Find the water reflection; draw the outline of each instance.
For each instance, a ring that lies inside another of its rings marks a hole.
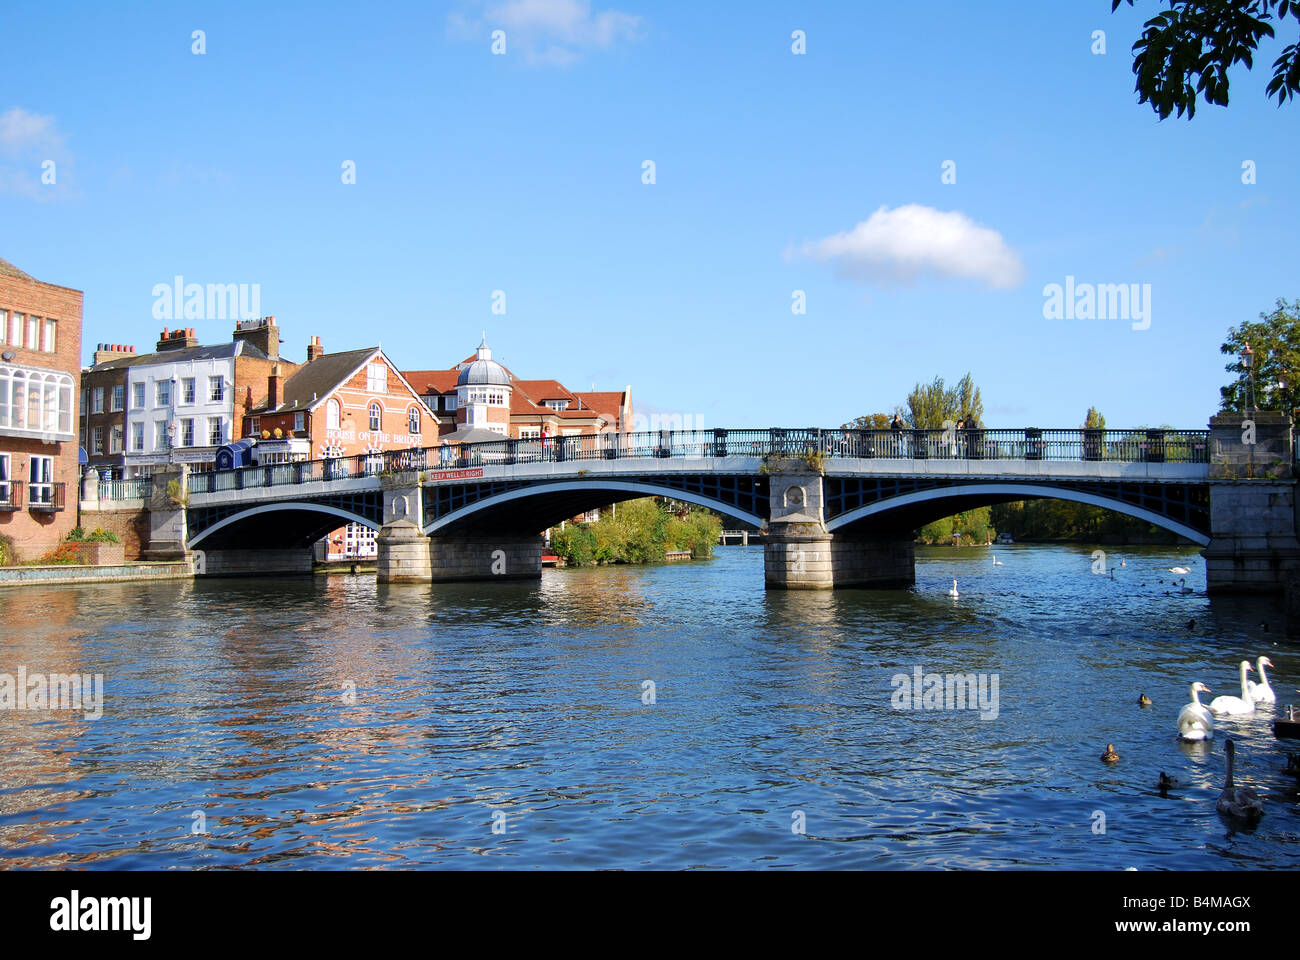
[[[1196,554],[1157,548],[1112,553],[1104,576],[1089,549],[1018,546],[989,550],[922,549],[914,591],[765,592],[760,548],[726,548],[710,563],[547,572],[542,581],[463,585],[380,585],[365,577],[111,585],[0,593],[0,673],[16,666],[106,675],[106,717],[0,711],[0,850],[9,865],[360,867],[479,864],[503,856],[510,865],[708,867],[1158,866],[1297,866],[1296,785],[1264,714],[1223,722],[1213,743],[1179,744],[1174,724],[1192,679],[1230,688],[1235,661],[1269,652],[1279,693],[1296,688],[1296,650],[1283,639],[1277,604],[1204,596],[1204,566]],[[923,672],[997,674],[999,712],[894,710],[892,676]],[[1223,780],[1222,737],[1237,740],[1241,779],[1263,793],[1270,812],[1254,833],[1228,831],[1213,810]],[[1174,565],[1188,565],[1192,595],[1165,595]],[[1088,817],[1105,809],[1111,829],[1099,842]],[[1154,789],[1162,769],[1181,783],[1167,798]],[[1113,768],[1096,759],[1108,741],[1123,757]],[[795,810],[807,819],[804,835],[790,831]],[[944,595],[956,577],[961,598]]]

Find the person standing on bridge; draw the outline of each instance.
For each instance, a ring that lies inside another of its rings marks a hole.
[[[895,457],[903,457],[902,433],[903,429],[903,423],[901,418],[897,412],[895,412],[890,423],[890,428],[892,432],[892,452]]]

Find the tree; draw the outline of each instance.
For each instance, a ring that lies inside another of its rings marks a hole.
[[[1300,24],[1300,0],[1167,0],[1169,8],[1146,21],[1141,38],[1133,44],[1135,83],[1139,103],[1149,103],[1162,121],[1176,110],[1180,118],[1185,112],[1189,121],[1194,115],[1199,93],[1207,103],[1227,106],[1229,90],[1228,69],[1241,62],[1252,69],[1253,56],[1261,39],[1275,37],[1272,21],[1283,22],[1289,18]],[[1300,43],[1294,42],[1285,47],[1273,64],[1273,75],[1266,87],[1266,97],[1277,98],[1279,106],[1300,93]],[[1112,0],[1112,14],[1124,1],[1134,7],[1134,0]]]
[[[1105,429],[1105,417],[1093,406],[1088,409],[1083,426],[1086,429]]]
[[[1300,374],[1300,298],[1290,304],[1280,297],[1271,313],[1260,313],[1260,321],[1246,321],[1229,331],[1226,341],[1221,345],[1221,352],[1234,358],[1224,368],[1238,377],[1220,390],[1223,410],[1245,410],[1248,404],[1246,366],[1242,356],[1248,345],[1253,352],[1253,371],[1254,405],[1257,409],[1273,409],[1291,413],[1299,399],[1295,383]]]
[[[847,423],[842,424],[842,429],[863,430],[881,430],[890,428],[891,415],[882,413],[874,413],[857,417]]]
[[[929,384],[917,383],[907,398],[903,416],[908,426],[920,429],[943,429],[945,420],[956,421],[968,415],[981,422],[983,418],[983,406],[979,389],[969,372],[952,388],[947,387],[942,377],[937,377]]]

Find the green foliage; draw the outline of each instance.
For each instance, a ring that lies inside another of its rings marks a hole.
[[[98,527],[85,537],[85,542],[92,543],[103,543],[116,544],[121,542],[117,534],[107,531],[100,527]]]
[[[1254,352],[1253,366],[1254,404],[1257,409],[1292,411],[1297,403],[1296,379],[1300,376],[1300,298],[1290,304],[1280,297],[1271,313],[1260,313],[1260,321],[1245,321],[1230,331],[1220,349],[1223,354],[1232,356],[1232,362],[1224,366],[1228,372],[1236,374],[1237,379],[1220,390],[1223,410],[1241,411],[1247,408],[1246,368],[1241,355],[1248,344]]]
[[[851,421],[841,425],[841,429],[862,430],[881,430],[890,428],[891,414],[875,413],[856,417]]]
[[[166,487],[166,494],[175,504],[183,506],[187,504],[188,501],[183,492],[180,484],[178,480],[173,479],[168,481]]]
[[[1087,412],[1083,426],[1086,429],[1105,429],[1105,417],[1099,412],[1095,406],[1090,406]]]
[[[983,406],[980,391],[969,372],[954,386],[948,387],[942,377],[937,377],[929,384],[917,383],[907,398],[903,416],[907,426],[919,429],[943,430],[945,420],[957,421],[970,414],[978,421],[983,421]]]
[[[1229,94],[1228,68],[1242,62],[1250,70],[1260,39],[1275,37],[1272,21],[1300,20],[1300,4],[1293,0],[1249,0],[1240,3],[1223,0],[1167,0],[1169,8],[1146,21],[1141,37],[1133,44],[1135,87],[1140,103],[1149,103],[1162,121],[1176,110],[1179,117],[1193,118],[1199,94],[1208,103],[1227,106]],[[1279,106],[1300,92],[1300,42],[1287,45],[1273,64],[1273,75],[1266,87],[1266,97],[1277,98]],[[1134,7],[1134,0],[1112,0],[1112,13],[1124,2]]]
[[[623,502],[595,522],[566,524],[563,530],[552,531],[552,550],[572,567],[596,564],[662,562],[667,552],[689,550],[696,559],[710,557],[722,527],[721,519],[710,511],[651,498]]]
[[[954,533],[958,534],[963,543],[984,544],[995,535],[995,530],[991,523],[991,507],[980,507],[953,515],[923,526],[917,533],[917,539],[925,543],[952,543]]]
[[[0,534],[0,567],[13,565],[16,561],[17,557],[16,550],[12,538],[4,534]]]
[[[991,521],[998,531],[1007,533],[1017,539],[1098,542],[1102,540],[1144,540],[1168,542],[1174,536],[1147,522],[1098,507],[1064,500],[1040,499],[991,506]]]
[[[86,559],[74,543],[66,541],[47,553],[30,565],[78,565],[86,563]]]
[[[83,542],[85,538],[85,533],[83,528],[79,526],[75,526],[68,534],[65,539],[65,542]]]

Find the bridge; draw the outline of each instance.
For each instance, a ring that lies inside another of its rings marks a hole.
[[[789,429],[678,431],[518,440],[386,452],[372,455],[189,474],[181,464],[157,470],[149,494],[151,556],[195,555],[199,573],[213,575],[308,571],[313,542],[348,521],[378,530],[378,573],[382,582],[531,579],[541,575],[542,532],[586,510],[637,497],[661,496],[700,505],[764,533],[765,581],[771,588],[898,587],[914,583],[913,533],[928,522],[974,507],[1025,499],[1056,498],[1098,506],[1150,522],[1203,546],[1212,591],[1277,591],[1300,559],[1296,530],[1292,431],[1288,417],[1260,412],[1249,420],[1238,414],[1219,414],[1205,430],[982,429],[914,430]]]

